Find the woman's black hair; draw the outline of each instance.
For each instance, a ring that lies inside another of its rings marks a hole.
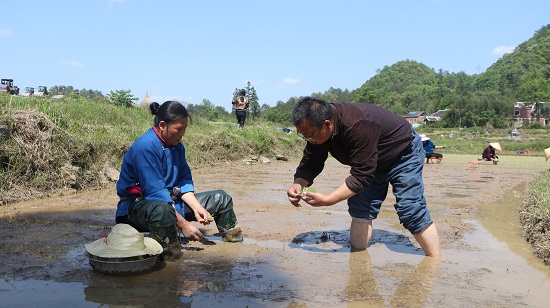
[[[239,95],[243,95],[242,96],[246,95],[246,90],[242,89],[239,91]]]
[[[158,127],[160,122],[163,121],[167,124],[174,122],[183,118],[191,118],[186,108],[180,103],[176,101],[166,101],[161,105],[156,102],[151,103],[149,107],[150,107],[151,114],[155,115],[154,124],[155,127]]]

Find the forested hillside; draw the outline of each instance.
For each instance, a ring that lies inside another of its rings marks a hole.
[[[332,88],[323,93],[313,93],[312,95],[331,101],[369,102],[382,106],[398,114],[403,115],[411,111],[424,111],[431,113],[445,109],[449,110],[439,125],[444,127],[473,126],[491,126],[497,128],[508,128],[516,102],[547,102],[541,113],[546,116],[550,115],[550,24],[535,32],[534,36],[518,46],[512,53],[506,54],[483,73],[471,75],[461,72],[449,72],[442,69],[436,70],[413,60],[403,60],[389,66],[385,66],[359,88],[351,91]],[[294,97],[285,102],[280,102],[265,114],[266,118],[271,121],[278,121],[289,119],[293,104],[298,98]]]

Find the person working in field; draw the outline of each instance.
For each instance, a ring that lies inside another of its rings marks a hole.
[[[496,150],[502,151],[499,143],[490,143],[484,150],[482,154],[482,160],[488,161],[492,161],[495,165],[499,162],[498,157],[496,154]]]
[[[234,212],[232,197],[222,190],[215,190],[196,193],[190,168],[186,160],[184,145],[181,141],[186,132],[190,116],[184,106],[176,101],[168,101],[160,105],[155,102],[150,105],[151,112],[155,117],[153,127],[138,138],[124,155],[119,179],[116,184],[117,193],[120,198],[116,213],[116,222],[129,224],[141,232],[150,232],[151,237],[156,240],[163,246],[164,250],[161,256],[168,261],[177,259],[182,254],[178,234],[178,228],[182,230],[183,235],[190,240],[199,240],[204,236],[191,221],[196,221],[205,225],[214,220],[224,242],[243,242],[243,237]]]
[[[425,152],[426,162],[429,162],[430,159],[434,159],[435,158],[439,162],[442,160],[443,156],[442,154],[433,152],[435,148],[436,149],[444,148],[444,146],[436,146],[430,138],[425,135],[420,135],[423,146],[424,152]]]
[[[391,184],[396,201],[395,205],[401,224],[412,233],[427,256],[440,256],[440,247],[438,233],[426,204],[422,174],[425,156],[420,137],[403,118],[379,106],[359,103],[328,103],[323,100],[311,97],[304,97],[297,102],[293,109],[292,120],[300,136],[307,141],[302,158],[294,175],[294,181],[287,190],[288,199],[293,205],[299,207],[301,200],[312,206],[330,206],[347,199],[348,211],[352,218],[350,230],[350,242],[353,249],[367,249],[372,236],[372,221],[376,219],[388,191],[388,185]],[[312,185],[315,178],[322,172],[329,153],[341,163],[351,167],[350,174],[340,186],[327,195],[317,192],[303,192],[303,188]]]

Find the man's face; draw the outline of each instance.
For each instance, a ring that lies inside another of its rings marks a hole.
[[[330,123],[327,119],[321,126],[311,126],[309,120],[306,119],[296,126],[297,131],[298,135],[304,139],[308,142],[314,144],[319,144],[323,143],[328,140],[327,134],[331,133],[330,132]]]

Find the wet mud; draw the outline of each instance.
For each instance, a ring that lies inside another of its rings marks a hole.
[[[99,234],[108,234],[112,225],[117,200],[113,188],[8,205],[0,207],[0,278],[0,297],[4,306],[97,307],[101,306],[150,307],[201,307],[205,306],[252,307],[430,307],[438,306],[546,307],[550,301],[550,269],[533,256],[531,247],[522,239],[516,212],[533,177],[549,168],[542,157],[504,157],[497,166],[468,164],[474,157],[446,154],[441,164],[425,164],[424,174],[426,198],[440,235],[443,256],[437,259],[425,257],[415,240],[399,223],[393,207],[394,200],[390,192],[378,219],[374,221],[373,239],[367,251],[351,252],[349,244],[349,217],[345,201],[322,209],[305,205],[296,209],[286,200],[286,189],[291,182],[296,163],[277,161],[261,165],[225,165],[193,171],[197,190],[224,189],[233,196],[236,212],[245,236],[244,244],[223,243],[214,226],[202,227],[208,241],[185,244],[183,258],[177,262],[167,263],[146,274],[120,277],[93,272],[86,256],[84,244],[96,240]],[[340,185],[349,172],[348,168],[330,159],[323,173],[312,186],[320,192],[328,192]]]

